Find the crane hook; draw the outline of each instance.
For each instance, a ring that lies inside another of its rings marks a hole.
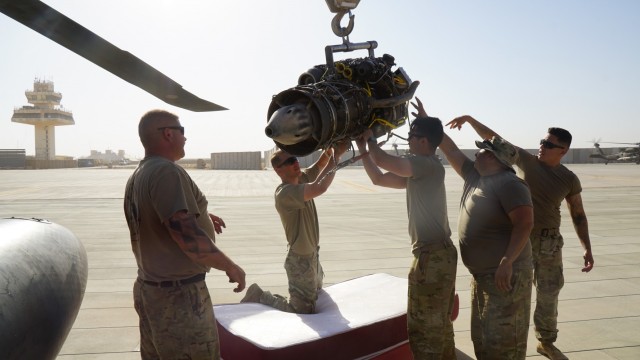
[[[349,24],[345,27],[341,27],[340,24],[342,19],[347,12],[343,10],[337,13],[332,20],[331,24],[333,33],[340,37],[344,38],[348,36],[352,32],[354,25],[354,19],[355,15],[351,14],[350,10],[348,11],[349,15]]]

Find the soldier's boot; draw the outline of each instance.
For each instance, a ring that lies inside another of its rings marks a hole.
[[[241,300],[240,302],[243,303],[251,302],[256,303],[260,303],[260,299],[262,294],[263,294],[263,290],[255,283],[254,282],[247,290],[245,295]]]
[[[537,352],[543,355],[552,360],[568,360],[568,358],[556,347],[551,343],[539,342],[537,346]]]

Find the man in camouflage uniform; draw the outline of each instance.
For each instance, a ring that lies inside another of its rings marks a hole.
[[[186,138],[177,116],[163,110],[152,110],[144,115],[139,122],[139,135],[145,150],[145,156],[127,182],[124,199],[124,211],[130,234],[130,240],[138,267],[138,277],[134,284],[133,292],[135,309],[139,316],[141,359],[220,359],[220,353],[217,329],[211,299],[205,280],[205,275],[212,267],[225,272],[231,282],[238,282],[235,292],[241,292],[245,286],[245,273],[214,244],[215,233],[220,233],[224,222],[207,211],[208,202],[186,171],[174,163],[183,157]]]
[[[537,157],[520,148],[516,148],[519,155],[516,165],[519,169],[519,174],[530,186],[534,208],[534,227],[530,236],[533,251],[534,273],[534,282],[536,286],[536,305],[534,313],[534,321],[536,337],[539,341],[537,348],[538,352],[553,360],[564,360],[568,358],[553,344],[557,338],[558,297],[564,282],[562,256],[563,238],[559,231],[561,221],[560,208],[563,199],[566,201],[575,229],[584,251],[583,257],[584,263],[583,272],[590,272],[594,264],[588,229],[588,223],[581,197],[581,185],[577,176],[560,163],[562,158],[568,151],[573,136],[565,129],[552,127],[541,141]],[[451,121],[448,125],[459,128],[467,121],[480,136],[486,139],[498,134],[470,116],[462,116]]]
[[[408,295],[407,326],[411,350],[415,359],[456,359],[453,328],[451,318],[454,303],[457,260],[457,251],[450,238],[451,233],[448,221],[444,180],[445,172],[442,164],[435,154],[436,149],[442,140],[443,128],[440,119],[424,116],[414,119],[411,125],[408,138],[410,156],[400,157],[388,154],[380,148],[369,129],[356,142],[361,154],[366,154],[366,143],[370,154],[362,159],[365,170],[374,184],[381,186],[406,190],[408,217],[408,228],[414,257],[408,276]],[[386,170],[384,174],[379,168]]]
[[[335,155],[333,148],[326,149],[314,164],[303,172],[296,157],[282,150],[276,151],[271,158],[271,164],[283,182],[275,190],[275,206],[280,216],[285,232],[288,244],[288,252],[284,266],[287,274],[289,291],[289,298],[263,290],[255,283],[250,286],[241,302],[258,302],[288,312],[307,314],[314,313],[318,294],[318,290],[322,288],[324,274],[319,259],[319,224],[315,204],[313,199],[326,191],[334,179],[335,171],[332,171],[349,144],[347,141],[337,144]]]
[[[516,176],[512,166],[517,156],[515,147],[498,137],[476,143],[479,149],[475,161],[470,161],[445,133],[440,147],[452,167],[464,180],[463,194],[460,205],[458,230],[461,258],[472,276],[471,285],[471,335],[477,360],[510,359],[525,359],[526,355],[532,285],[531,246],[527,238],[533,226],[533,209],[529,190],[525,182]],[[418,114],[427,115],[420,100],[416,99]]]

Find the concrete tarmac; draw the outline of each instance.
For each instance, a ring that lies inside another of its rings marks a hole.
[[[108,169],[0,170],[0,217],[31,217],[47,219],[67,227],[82,241],[88,253],[89,279],[81,310],[59,355],[58,360],[119,360],[138,359],[138,319],[133,307],[132,288],[137,269],[130,245],[122,209],[124,185],[133,168]],[[588,216],[595,266],[590,273],[582,273],[582,252],[565,205],[562,206],[564,250],[565,285],[560,295],[558,347],[571,359],[640,359],[640,170],[640,166],[632,164],[567,165],[582,181],[584,206]],[[362,168],[347,168],[339,171],[331,188],[316,201],[319,214],[321,238],[321,260],[326,273],[325,286],[364,275],[382,272],[406,278],[411,259],[404,191],[373,186]],[[286,248],[282,226],[273,205],[273,192],[279,181],[273,170],[255,171],[188,170],[209,200],[209,211],[225,219],[227,227],[217,238],[217,245],[247,271],[247,284],[255,282],[273,292],[287,294],[286,278],[283,266]],[[469,274],[460,260],[456,285],[461,303],[460,315],[454,324],[459,359],[474,359],[469,329]],[[213,270],[206,277],[214,304],[237,303],[245,293],[235,294],[223,273]],[[449,215],[454,243],[457,243],[457,220],[462,181],[448,165],[446,182]],[[536,341],[531,327],[527,358],[544,359],[535,351]]]

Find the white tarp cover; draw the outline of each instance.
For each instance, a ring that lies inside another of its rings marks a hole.
[[[384,273],[376,273],[329,286],[320,291],[315,314],[298,314],[283,312],[261,304],[251,303],[220,305],[213,306],[218,323],[234,335],[242,338],[262,349],[276,349],[307,342],[348,332],[353,329],[370,325],[392,318],[405,315],[407,306],[407,280]]]

